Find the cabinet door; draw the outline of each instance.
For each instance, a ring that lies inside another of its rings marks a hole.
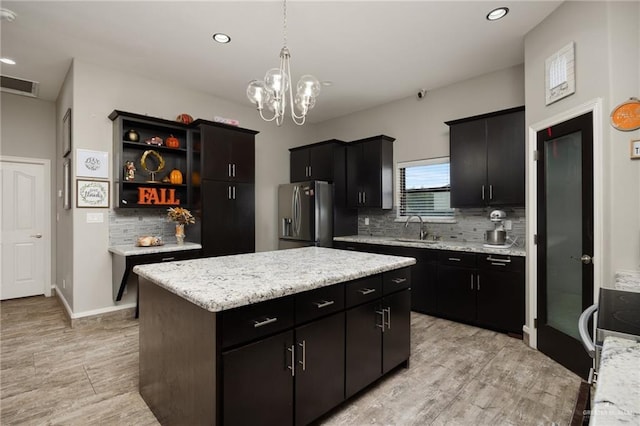
[[[356,208],[360,206],[361,202],[361,193],[362,189],[360,186],[359,177],[360,173],[360,161],[362,149],[360,144],[350,144],[346,146],[347,178],[347,206],[351,208]]]
[[[309,162],[309,149],[298,149],[290,151],[290,183],[300,182],[309,180],[308,172]]]
[[[381,306],[380,301],[375,301],[346,311],[346,398],[350,397],[380,377],[382,365],[382,335],[381,331],[382,323]]]
[[[473,269],[463,268],[439,264],[437,278],[437,306],[440,314],[451,319],[469,322],[475,321],[476,315],[476,305],[475,274]]]
[[[293,378],[291,368],[293,359],[290,350],[293,346],[293,331],[288,331],[260,341],[222,354],[223,384],[223,425],[285,425],[293,423]]]
[[[381,185],[382,175],[381,165],[382,163],[382,141],[378,140],[374,140],[361,144],[362,147],[359,180],[363,193],[363,199],[361,205],[368,207],[381,207],[382,201]]]
[[[229,133],[227,141],[231,146],[231,151],[230,162],[232,165],[232,175],[231,180],[241,182],[255,182],[255,136],[247,133],[241,133],[225,129]]]
[[[332,182],[334,181],[334,156],[333,154],[334,144],[321,144],[310,148],[310,163],[311,179]]]
[[[432,315],[437,313],[437,292],[436,288],[437,272],[437,261],[434,256],[430,251],[415,249],[413,253],[407,253],[408,256],[415,257],[417,262],[412,268],[412,291],[411,300],[412,310],[414,311]]]
[[[230,195],[232,183],[220,181],[202,180],[202,239],[203,253],[205,257],[229,254],[229,244],[234,242],[236,238],[234,210],[234,203]]]
[[[522,334],[525,314],[525,291],[524,274],[520,272],[502,271],[490,269],[483,269],[478,273],[477,292],[477,320],[479,324],[504,331]]]
[[[227,132],[223,132],[222,129],[213,126],[201,125],[201,162],[202,160],[201,175],[202,179],[228,180],[231,174],[230,163],[231,147],[228,141],[225,137]]]
[[[518,111],[513,113],[487,118],[487,182],[489,186],[487,197],[488,205],[510,205],[525,206],[525,122],[524,111]]]
[[[411,294],[411,290],[407,289],[390,295],[383,298],[383,309],[386,309],[386,318],[384,326],[382,360],[383,360],[382,369],[383,374],[409,359],[410,353],[410,328]]]
[[[252,183],[231,183],[232,193],[233,220],[231,226],[233,234],[232,240],[226,242],[230,245],[227,254],[231,254],[250,253],[255,252],[255,185]]]
[[[483,198],[483,185],[486,199],[488,195],[488,189],[486,185],[487,166],[486,161],[486,120],[475,120],[450,126],[450,175],[451,197],[451,207],[478,207],[487,204]]]
[[[345,345],[345,330],[344,326],[345,314],[341,312],[296,329],[296,352],[295,401],[295,423],[304,425],[309,423],[339,404],[344,400],[344,389],[345,367],[344,363]]]

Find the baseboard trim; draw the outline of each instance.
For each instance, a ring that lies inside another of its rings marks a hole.
[[[135,315],[136,303],[130,303],[87,311],[76,313],[73,312],[63,294],[56,288],[54,293],[58,298],[64,309],[66,318],[72,328],[79,326],[111,319],[133,318]]]
[[[523,334],[522,339],[524,343],[528,346],[532,346],[530,344],[530,338],[529,327],[525,325],[523,327]]]

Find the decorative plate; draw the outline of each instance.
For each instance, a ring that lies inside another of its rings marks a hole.
[[[623,103],[614,108],[611,114],[611,125],[615,128],[622,131],[632,131],[640,128],[640,101],[636,98],[630,98],[630,100]]]

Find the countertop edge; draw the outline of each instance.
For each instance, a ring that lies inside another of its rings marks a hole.
[[[193,250],[202,249],[201,244],[195,243],[185,242],[182,246],[174,243],[165,244],[161,246],[140,247],[133,245],[118,245],[109,247],[107,250],[113,254],[124,256],[131,256],[140,255],[161,253],[177,251]]]

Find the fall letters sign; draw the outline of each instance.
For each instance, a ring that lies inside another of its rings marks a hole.
[[[138,187],[138,205],[180,205],[180,200],[176,198],[175,189],[159,188]]]

